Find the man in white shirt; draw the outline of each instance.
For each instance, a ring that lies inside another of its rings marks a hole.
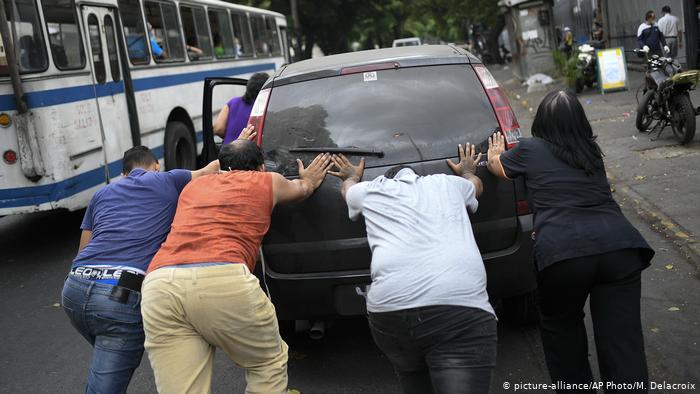
[[[344,180],[340,191],[348,205],[350,219],[355,220],[362,214],[365,218],[368,241],[372,252],[371,270],[372,284],[367,295],[368,319],[375,342],[392,363],[398,375],[403,393],[488,393],[492,370],[495,366],[497,338],[495,314],[488,300],[485,268],[473,234],[467,210],[474,212],[478,209],[477,199],[484,187],[475,173],[481,155],[474,157],[474,146],[467,146],[467,152],[460,146],[460,163],[447,160],[456,177],[443,174],[420,176],[409,166],[397,166],[371,181],[361,182],[364,169],[364,159],[354,166],[344,155],[334,155],[333,159],[337,172],[328,172]]]
[[[663,34],[670,49],[670,57],[675,59],[679,48],[682,49],[683,45],[682,41],[683,33],[679,18],[671,14],[671,8],[667,5],[662,8],[663,16],[658,21],[658,27]]]

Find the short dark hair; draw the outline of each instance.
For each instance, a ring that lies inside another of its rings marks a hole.
[[[645,17],[645,21],[647,21],[652,18],[650,17],[655,14],[653,10],[650,10],[646,12]]]
[[[662,8],[663,13],[664,12],[667,13],[671,13],[671,9],[670,6],[666,5]]]
[[[566,91],[561,90],[551,92],[545,96],[538,108],[531,130],[533,136],[540,138],[550,143],[554,154],[561,160],[575,168],[583,169],[588,176],[603,169],[603,155],[581,104],[577,98]]]
[[[247,104],[253,104],[264,84],[270,76],[266,73],[254,73],[248,81],[246,87],[246,91],[241,100]]]
[[[264,163],[263,154],[261,149],[255,142],[247,140],[236,140],[229,144],[223,145],[218,156],[221,170],[245,170],[252,171],[257,170],[260,165]]]
[[[123,160],[123,167],[122,174],[128,174],[135,168],[145,168],[157,163],[157,159],[153,152],[147,146],[136,146],[129,149],[124,153]]]
[[[415,169],[413,167],[406,165],[399,165],[392,167],[385,172],[384,177],[391,179],[393,179],[401,170],[406,168],[410,169],[415,173],[416,173]]]

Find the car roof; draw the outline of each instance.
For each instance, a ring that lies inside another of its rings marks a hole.
[[[339,75],[344,68],[352,67],[367,66],[374,64],[389,63],[397,63],[399,67],[409,67],[448,64],[464,64],[481,63],[481,61],[464,49],[449,45],[422,45],[359,51],[327,56],[311,59],[283,66],[277,73],[273,79],[267,83],[265,87],[285,85],[286,84]]]

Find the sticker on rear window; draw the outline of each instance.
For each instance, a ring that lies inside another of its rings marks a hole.
[[[367,72],[363,73],[363,78],[364,82],[376,81],[377,79],[377,72],[375,71],[371,72]]]

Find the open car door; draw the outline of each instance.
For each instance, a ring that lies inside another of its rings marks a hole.
[[[202,120],[203,124],[203,149],[198,161],[198,167],[202,167],[214,160],[218,157],[218,153],[220,146],[215,142],[213,130],[213,109],[216,108],[218,113],[219,106],[213,108],[213,104],[216,100],[218,106],[222,101],[224,103],[234,96],[232,92],[237,90],[232,87],[241,86],[244,90],[248,80],[240,78],[212,77],[204,79],[204,83]],[[218,85],[221,89],[215,89]],[[240,91],[240,96],[244,93]]]

